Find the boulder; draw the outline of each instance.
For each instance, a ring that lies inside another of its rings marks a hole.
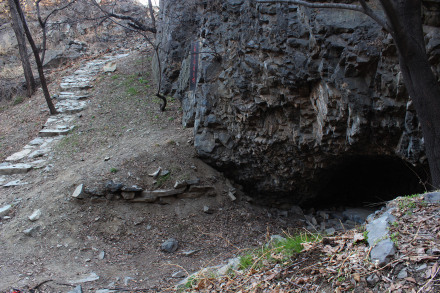
[[[157,39],[166,48],[160,52],[164,93],[180,99],[183,111],[183,125],[194,128],[194,146],[200,158],[243,185],[246,191],[266,203],[288,201],[295,204],[310,203],[317,197],[328,196],[330,202],[340,189],[330,190],[325,186],[334,181],[336,173],[343,171],[362,177],[373,175],[383,169],[386,176],[402,177],[397,171],[408,164],[418,170],[427,167],[422,134],[413,105],[403,84],[394,44],[376,23],[363,14],[346,10],[325,9],[317,10],[293,5],[257,4],[250,0],[222,2],[222,9],[218,10],[211,5],[190,5],[184,0],[164,1]],[[195,34],[199,36],[200,48],[215,46],[216,54],[199,54],[198,63],[197,88],[189,88],[191,51]],[[426,36],[433,67],[440,75],[437,40],[440,35],[439,27],[431,27]],[[419,180],[408,175],[412,180],[396,181],[396,185],[418,185]],[[385,170],[381,165],[383,161],[400,164]],[[178,23],[169,18],[176,14],[181,15]],[[366,170],[360,162],[371,165],[372,170]],[[350,179],[340,176],[341,182],[350,183]],[[375,187],[371,181],[367,188]],[[379,158],[373,163],[370,158]]]

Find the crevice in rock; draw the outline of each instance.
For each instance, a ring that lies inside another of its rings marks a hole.
[[[351,156],[346,158],[332,167],[322,172],[318,178],[317,196],[312,200],[305,203],[305,206],[317,208],[327,208],[333,206],[368,207],[378,207],[395,198],[401,196],[423,192],[429,187],[424,185],[427,179],[427,171],[420,168],[416,169],[409,164],[398,158],[385,156]]]

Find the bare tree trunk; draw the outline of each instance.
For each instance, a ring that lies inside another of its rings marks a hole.
[[[35,92],[36,86],[35,80],[32,71],[28,56],[26,44],[25,34],[22,27],[19,15],[13,0],[8,0],[9,7],[12,21],[12,26],[17,40],[21,62],[23,69],[27,87],[27,93],[29,97]]]
[[[425,144],[426,153],[429,163],[432,182],[434,188],[440,188],[440,86],[433,73],[426,53],[421,16],[421,0],[403,1],[396,1],[380,0],[383,6],[389,22],[392,27],[392,35],[398,50],[400,67],[404,78],[405,85],[413,102],[422,128]]]
[[[48,90],[46,81],[41,60],[36,46],[29,29],[26,22],[19,0],[13,0],[19,16],[20,16],[20,20],[25,32],[27,39],[31,46],[35,59],[37,66],[38,71],[41,82],[41,84],[46,102],[49,108],[51,115],[58,114],[53,104]]]

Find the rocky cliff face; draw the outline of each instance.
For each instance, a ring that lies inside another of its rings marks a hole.
[[[287,4],[258,5],[249,0],[207,1],[163,1],[159,39],[163,44],[162,57],[165,92],[181,99],[184,114],[183,125],[194,128],[194,146],[201,157],[239,182],[253,195],[280,202],[285,201],[303,202],[317,197],[340,193],[341,186],[365,186],[374,184],[364,176],[378,176],[374,180],[387,180],[407,191],[416,187],[419,180],[412,172],[426,167],[422,137],[417,118],[403,83],[392,39],[367,17],[356,12],[332,10],[314,10]],[[439,10],[437,1],[429,1],[426,32],[427,49],[436,72],[440,72],[440,31],[436,22]],[[189,91],[190,65],[190,45],[192,41],[200,42],[199,67],[196,91]]]

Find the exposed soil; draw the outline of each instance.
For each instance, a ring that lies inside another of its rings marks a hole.
[[[252,206],[245,201],[232,202],[227,195],[228,188],[223,176],[196,158],[192,145],[192,129],[183,129],[180,123],[180,103],[170,99],[165,113],[159,110],[160,101],[153,97],[155,87],[150,74],[149,57],[133,53],[128,57],[119,61],[116,73],[98,75],[88,109],[77,115],[74,131],[60,141],[48,158],[51,167],[7,178],[21,180],[30,184],[0,190],[0,206],[15,203],[14,209],[9,218],[0,220],[0,292],[6,292],[13,288],[29,290],[46,281],[38,289],[45,292],[67,292],[74,287],[73,280],[95,273],[100,277],[97,281],[82,283],[83,293],[102,288],[121,288],[129,290],[165,291],[181,279],[171,277],[174,272],[181,271],[191,273],[203,267],[219,263],[239,253],[241,249],[263,244],[267,235],[295,229],[301,224],[295,219],[286,217],[281,218],[263,208]],[[128,203],[121,200],[94,199],[78,200],[70,197],[78,184],[84,183],[87,187],[98,188],[109,179],[128,184],[136,184],[146,189],[168,188],[173,186],[176,180],[200,178],[201,184],[214,186],[218,196],[206,196],[196,199],[176,199],[160,204]],[[17,105],[6,105],[0,114],[1,159],[19,150],[36,135],[48,116],[42,96],[38,94]],[[163,253],[159,246],[170,237],[179,240],[179,249],[174,253]],[[169,177],[158,181],[147,175],[160,167],[171,172]],[[74,69],[70,68],[53,74],[51,87],[54,94],[60,78]],[[39,221],[31,222],[28,218],[36,208],[43,212]],[[31,227],[39,227],[32,236],[25,235],[23,231]],[[212,214],[203,213],[203,206],[208,206],[213,210]],[[196,250],[194,254],[187,256],[182,252]],[[104,251],[104,259],[97,257]]]

